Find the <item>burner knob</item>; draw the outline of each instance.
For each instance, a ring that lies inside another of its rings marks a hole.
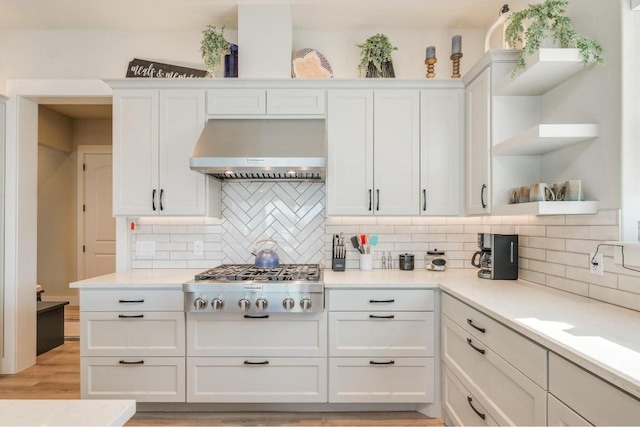
[[[300,306],[304,312],[308,310],[311,309],[312,303],[311,305],[311,300],[308,298],[303,298],[300,302]]]
[[[268,303],[266,299],[261,297],[256,300],[256,308],[261,311],[265,310],[268,306]]]
[[[238,305],[241,311],[248,311],[250,307],[251,304],[249,299],[245,298],[243,298],[238,301]]]
[[[205,298],[199,297],[194,300],[194,306],[196,310],[202,310],[206,308],[207,306],[207,301]]]
[[[212,309],[213,311],[217,311],[222,310],[224,306],[224,302],[222,298],[217,297],[213,299],[211,303]]]
[[[292,298],[288,297],[287,298],[283,300],[283,306],[285,309],[286,310],[290,310],[295,307],[295,302]]]

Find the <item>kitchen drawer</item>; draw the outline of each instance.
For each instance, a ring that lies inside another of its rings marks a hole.
[[[570,408],[562,403],[551,394],[549,392],[548,397],[548,415],[547,426],[591,426],[591,424]]]
[[[496,422],[489,414],[477,397],[473,395],[455,376],[452,372],[443,365],[443,401],[446,425],[465,426],[498,426]]]
[[[81,357],[81,399],[134,399],[138,402],[185,402],[185,357]]]
[[[430,290],[408,289],[328,289],[326,307],[330,311],[434,311],[434,291]]]
[[[521,426],[546,425],[546,391],[540,387],[503,359],[490,348],[484,345],[447,317],[442,316],[442,344],[443,360],[453,372],[467,387],[475,395],[483,394],[489,401],[485,407],[499,424],[504,424]]]
[[[430,357],[434,355],[434,312],[390,312],[329,312],[329,356],[378,357]]]
[[[214,89],[206,91],[206,109],[207,115],[264,115],[266,111],[266,93],[264,89]]]
[[[426,403],[434,401],[434,358],[383,358],[369,357],[367,358],[329,358],[329,403]]]
[[[184,293],[179,289],[169,290],[122,289],[107,290],[101,289],[82,289],[80,292],[80,308],[81,312],[90,311],[177,311],[184,312]]]
[[[285,402],[327,402],[327,371],[326,358],[272,358],[264,357],[218,358],[188,357],[187,362],[187,402],[243,402],[262,403]]]
[[[594,425],[637,425],[640,421],[640,401],[606,382],[600,378],[586,371],[554,353],[550,353],[549,360],[549,391],[562,402],[571,408],[581,416]]]
[[[459,325],[468,333],[498,354],[545,390],[548,388],[547,379],[547,350],[531,341],[521,335],[462,302],[443,292],[442,297],[442,313]]]
[[[283,313],[270,314],[265,318],[246,318],[241,314],[187,313],[187,356],[262,356],[327,357],[327,323],[326,312],[314,314],[299,314]]]
[[[185,315],[181,312],[82,312],[80,325],[81,329],[81,356],[185,356]]]
[[[325,115],[325,91],[320,89],[271,89],[267,91],[267,114],[298,115]]]

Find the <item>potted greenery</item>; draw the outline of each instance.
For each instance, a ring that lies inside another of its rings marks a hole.
[[[395,77],[391,55],[391,53],[398,48],[393,46],[385,35],[379,33],[370,37],[361,45],[357,45],[361,50],[361,61],[358,67],[361,76],[364,75],[367,77]]]
[[[230,43],[225,40],[223,33],[224,26],[219,32],[215,26],[208,25],[202,32],[203,36],[201,47],[202,56],[209,75],[210,77],[214,77],[219,69],[225,55],[230,53]]]
[[[532,4],[520,11],[512,13],[507,20],[507,25],[505,29],[505,41],[510,48],[515,49],[522,44],[522,50],[521,55],[512,73],[514,75],[526,66],[525,57],[534,53],[542,47],[550,39],[556,47],[565,48],[575,48],[579,49],[584,64],[591,62],[603,63],[602,48],[598,42],[584,37],[575,32],[570,18],[565,15],[568,0],[546,0],[540,4]]]

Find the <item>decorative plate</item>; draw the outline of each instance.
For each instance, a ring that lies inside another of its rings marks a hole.
[[[295,78],[332,78],[333,76],[332,68],[326,58],[319,52],[314,49],[307,48],[296,51],[292,60],[291,75]]]

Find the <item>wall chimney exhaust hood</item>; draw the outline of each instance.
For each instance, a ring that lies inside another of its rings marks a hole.
[[[262,181],[276,180],[285,181],[310,181],[323,182],[325,177],[325,122],[321,119],[209,119],[193,151],[190,161],[190,169],[202,172],[219,180],[239,180]]]

